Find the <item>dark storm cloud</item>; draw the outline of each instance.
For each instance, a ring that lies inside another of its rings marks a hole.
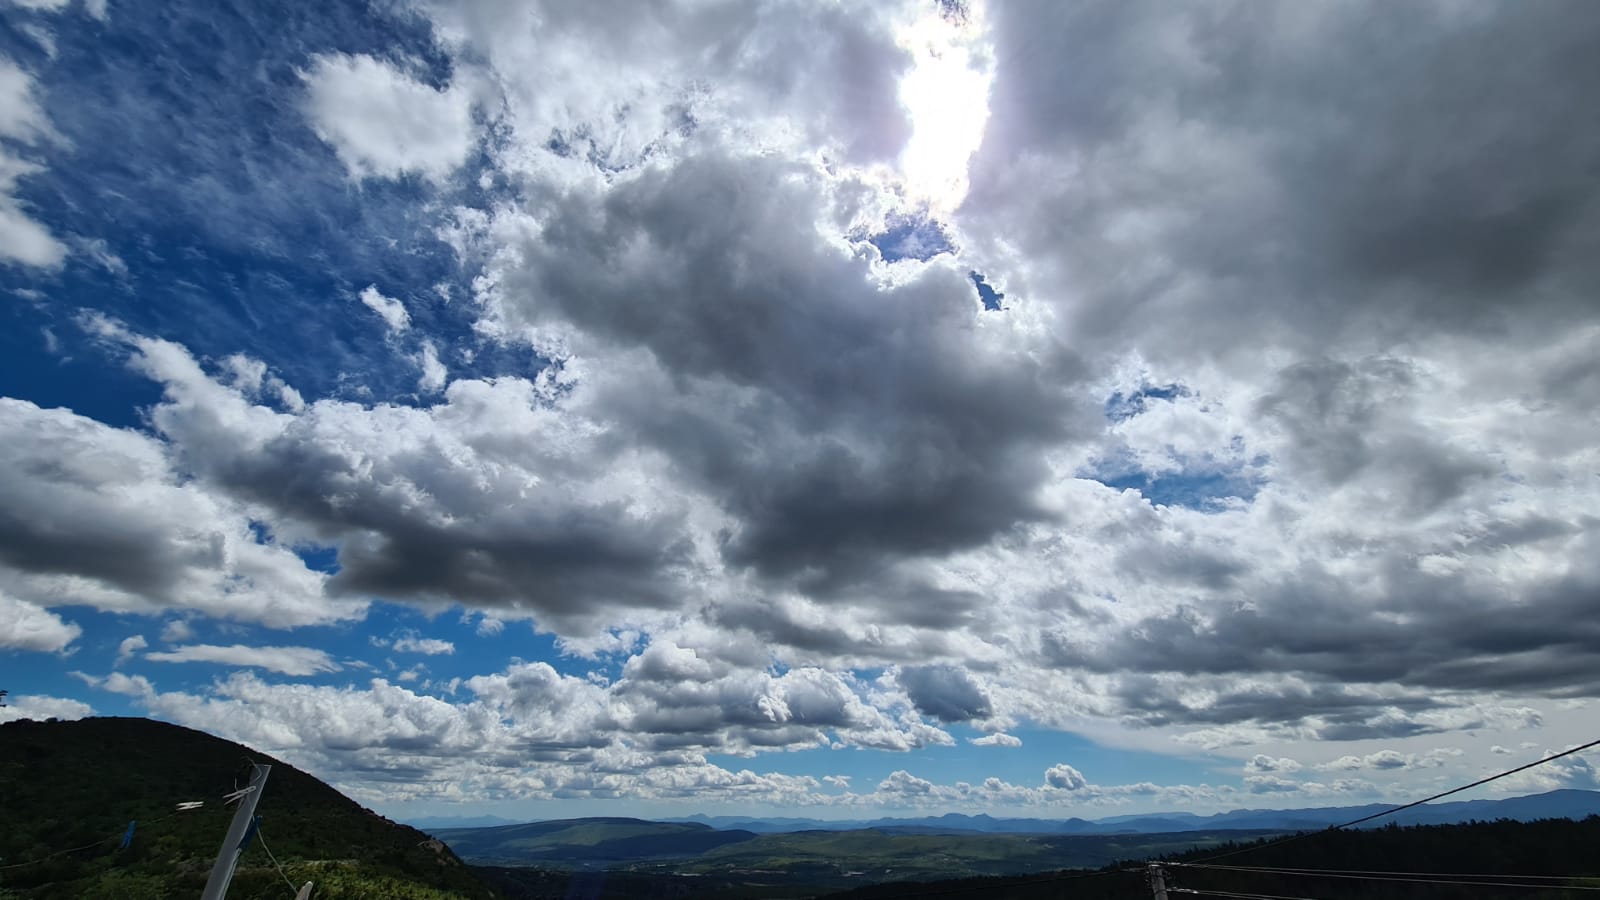
[[[795,225],[824,217],[817,201],[823,186],[792,167],[765,159],[707,153],[618,186],[601,200],[575,194],[554,211],[518,271],[504,277],[506,311],[513,322],[576,325],[599,347],[646,349],[669,381],[656,392],[637,382],[604,397],[605,412],[639,440],[665,453],[738,521],[723,547],[727,559],[771,575],[801,575],[811,588],[828,593],[898,557],[940,553],[980,544],[1018,523],[1042,518],[1032,493],[1047,473],[1037,451],[1093,427],[1092,407],[1069,394],[1083,369],[1062,345],[998,347],[980,329],[971,288],[955,270],[932,269],[908,285],[879,289],[870,284],[866,261],[845,256],[812,229]]]
[[[1403,501],[1405,513],[1422,515],[1459,496],[1476,480],[1493,475],[1492,462],[1451,446],[1406,415],[1413,399],[1415,374],[1407,363],[1393,359],[1367,359],[1354,363],[1320,360],[1302,362],[1278,372],[1270,391],[1257,404],[1258,411],[1284,428],[1290,439],[1287,463],[1304,466],[1327,484],[1338,486],[1371,469],[1377,469]]]
[[[1101,648],[1057,647],[1057,655],[1102,671],[1235,675],[1283,671],[1350,685],[1398,684],[1413,689],[1528,693],[1558,696],[1589,696],[1600,689],[1600,617],[1600,573],[1592,562],[1569,574],[1551,576],[1529,586],[1516,598],[1460,577],[1430,576],[1399,560],[1384,580],[1381,603],[1341,594],[1336,580],[1315,578],[1256,592],[1256,602],[1220,605],[1204,613],[1191,607],[1141,620]],[[1346,695],[1333,688],[1316,688],[1310,696],[1270,691],[1264,696],[1225,696],[1201,709],[1148,698],[1144,690],[1126,691],[1129,703],[1158,718],[1172,714],[1188,721],[1264,720],[1336,710]],[[1425,698],[1370,700],[1371,707],[1426,708]],[[1331,725],[1357,726],[1334,718]],[[1594,534],[1582,543],[1593,550]]]
[[[975,162],[969,216],[1026,249],[1036,291],[1070,291],[1079,327],[1176,354],[1225,347],[1243,332],[1314,347],[1315,342],[1387,329],[1390,336],[1430,334],[1439,329],[1483,334],[1529,312],[1553,322],[1594,314],[1597,265],[1589,249],[1600,235],[1600,135],[1586,109],[1600,82],[1600,59],[1590,51],[1600,33],[1600,10],[1585,2],[1449,4],[1217,4],[1176,7],[1155,2],[997,3],[997,70],[987,139]]]
[[[899,682],[918,711],[944,722],[956,722],[985,718],[992,714],[991,702],[981,685],[964,669],[941,665],[902,668],[898,675]]]

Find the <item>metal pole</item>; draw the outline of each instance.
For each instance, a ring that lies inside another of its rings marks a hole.
[[[253,764],[253,772],[248,786],[240,797],[238,808],[222,844],[200,900],[224,900],[239,857],[242,852],[245,836],[254,818],[254,812],[270,771],[270,766]]]
[[[1164,870],[1160,866],[1151,864],[1147,869],[1154,900],[1169,900]]]

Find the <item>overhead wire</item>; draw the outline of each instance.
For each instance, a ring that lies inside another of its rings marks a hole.
[[[116,833],[104,837],[94,842],[77,847],[59,850],[42,856],[16,863],[0,865],[0,871],[14,869],[36,864],[61,856],[90,849],[109,842],[121,840],[125,833],[125,829],[119,829]],[[179,810],[157,818],[146,821],[142,827],[146,829],[152,826],[180,814],[186,810]]]
[[[290,890],[292,895],[296,895],[298,891],[291,879],[288,877],[283,867],[271,852],[264,839],[264,835],[258,826],[255,833],[255,838],[275,867],[278,873],[283,879]]]
[[[1238,900],[1317,900],[1317,898],[1255,893],[1246,893],[1171,887],[1165,888],[1169,894],[1176,893],[1192,895],[1231,898]]]
[[[1196,861],[1202,863],[1281,845],[1331,831],[1337,831],[1400,812],[1455,794],[1462,792],[1600,745],[1600,738],[1592,741],[1540,759],[1425,798],[1329,827],[1321,831],[1304,831],[1262,844],[1249,845],[1206,857]]]

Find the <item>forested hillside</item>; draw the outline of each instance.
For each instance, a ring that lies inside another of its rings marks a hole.
[[[247,747],[186,728],[137,718],[94,718],[71,722],[21,721],[0,725],[0,897],[51,900],[158,900],[200,894],[234,811],[221,798],[247,781],[251,761],[273,766],[259,805],[260,831],[242,857],[228,900],[282,900],[307,879],[317,882],[317,900],[473,900],[498,896],[446,847],[410,827],[394,823],[361,806],[310,775]],[[201,809],[179,813],[176,803],[204,800]],[[129,823],[138,822],[126,849],[120,846]],[[262,842],[285,868],[281,874],[264,851]]]

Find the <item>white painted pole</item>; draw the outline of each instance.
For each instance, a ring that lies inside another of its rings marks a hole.
[[[253,764],[253,773],[248,786],[240,796],[238,808],[222,844],[200,900],[224,900],[239,857],[242,853],[244,838],[253,820],[255,810],[270,771],[270,766]]]

